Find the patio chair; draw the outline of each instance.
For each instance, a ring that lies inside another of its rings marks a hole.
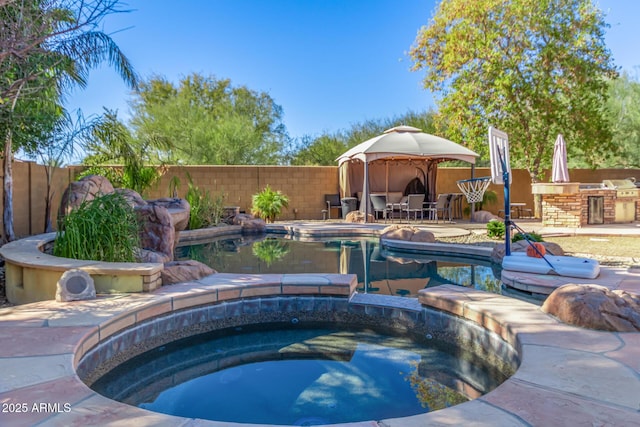
[[[462,206],[464,194],[453,194],[450,199],[451,211],[451,215],[452,219],[463,219],[463,210]]]
[[[337,219],[341,217],[342,207],[340,199],[339,194],[325,194],[324,196],[326,207],[328,214],[328,218],[331,219],[331,209],[338,209]]]
[[[425,197],[425,194],[409,194],[407,200],[407,204],[403,205],[403,209],[407,214],[407,221],[411,220],[410,219],[410,215],[413,211],[414,215],[414,220],[417,220],[417,214],[420,213],[421,217],[421,221],[424,219],[423,214],[423,205]]]
[[[439,194],[437,200],[435,211],[435,218],[437,223],[439,219],[439,215],[441,212],[443,220],[451,221],[451,206],[450,202],[451,196],[450,194]]]
[[[385,223],[388,215],[391,211],[390,207],[387,204],[386,195],[380,194],[371,194],[370,199],[373,206],[374,216],[378,220],[378,216],[377,214],[381,212],[383,216]]]

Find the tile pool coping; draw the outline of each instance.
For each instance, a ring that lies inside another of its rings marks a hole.
[[[350,275],[257,275],[217,274],[195,282],[164,287],[152,293],[104,296],[92,301],[61,303],[47,301],[0,309],[0,424],[13,426],[28,425],[66,426],[105,425],[229,426],[234,424],[176,417],[150,412],[110,400],[93,392],[76,376],[75,367],[81,356],[97,343],[130,326],[162,314],[215,302],[274,295],[327,295],[347,299],[355,286],[355,277]],[[518,350],[522,362],[515,375],[493,391],[477,399],[451,408],[411,417],[346,424],[352,427],[408,427],[428,425],[481,425],[504,426],[557,425],[640,425],[640,333],[611,333],[578,328],[563,324],[542,312],[537,306],[502,296],[449,285],[422,290],[417,300],[422,304],[463,318],[501,336]],[[380,298],[380,304],[398,304],[403,300],[396,297]],[[18,414],[17,408],[27,410]]]

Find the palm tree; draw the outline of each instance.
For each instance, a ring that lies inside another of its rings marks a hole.
[[[52,87],[56,88],[53,95],[58,102],[69,88],[78,85],[85,88],[90,70],[105,62],[112,66],[131,88],[137,88],[138,78],[129,61],[109,35],[97,29],[100,22],[108,15],[125,11],[119,8],[119,0],[37,0],[27,1],[5,0],[0,2],[0,76],[0,113],[3,118],[8,117],[8,121],[2,124],[4,129],[4,186],[3,241],[15,240],[13,228],[12,178],[13,138],[14,130],[23,123],[13,117],[19,103],[42,99],[42,94]]]

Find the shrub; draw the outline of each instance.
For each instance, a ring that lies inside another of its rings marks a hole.
[[[263,219],[267,222],[274,222],[275,218],[281,213],[282,209],[288,207],[289,198],[278,190],[278,191],[272,190],[268,184],[262,192],[252,195],[252,214],[257,216]]]
[[[224,196],[220,194],[214,197],[210,194],[208,190],[203,190],[196,186],[191,182],[189,182],[189,187],[185,198],[190,205],[189,230],[205,228],[217,225],[220,221],[223,214]]]
[[[117,193],[110,193],[89,201],[85,201],[76,209],[72,211],[60,220],[53,250],[53,255],[68,258],[112,262],[134,262],[136,253],[139,247],[138,226],[136,215],[133,208],[129,205],[124,197]]]
[[[517,232],[512,238],[512,242],[516,242],[522,240],[528,240],[532,242],[542,242],[544,241],[541,235],[536,233],[530,232],[532,233],[525,233]]]
[[[504,222],[496,220],[492,220],[487,223],[487,236],[493,238],[503,238],[505,235],[505,226]]]

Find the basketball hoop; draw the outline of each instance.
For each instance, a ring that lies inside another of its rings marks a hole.
[[[481,177],[477,178],[473,178],[464,180],[457,181],[457,184],[461,191],[466,197],[468,203],[477,203],[482,202],[484,194],[489,185],[491,181],[491,177]]]

